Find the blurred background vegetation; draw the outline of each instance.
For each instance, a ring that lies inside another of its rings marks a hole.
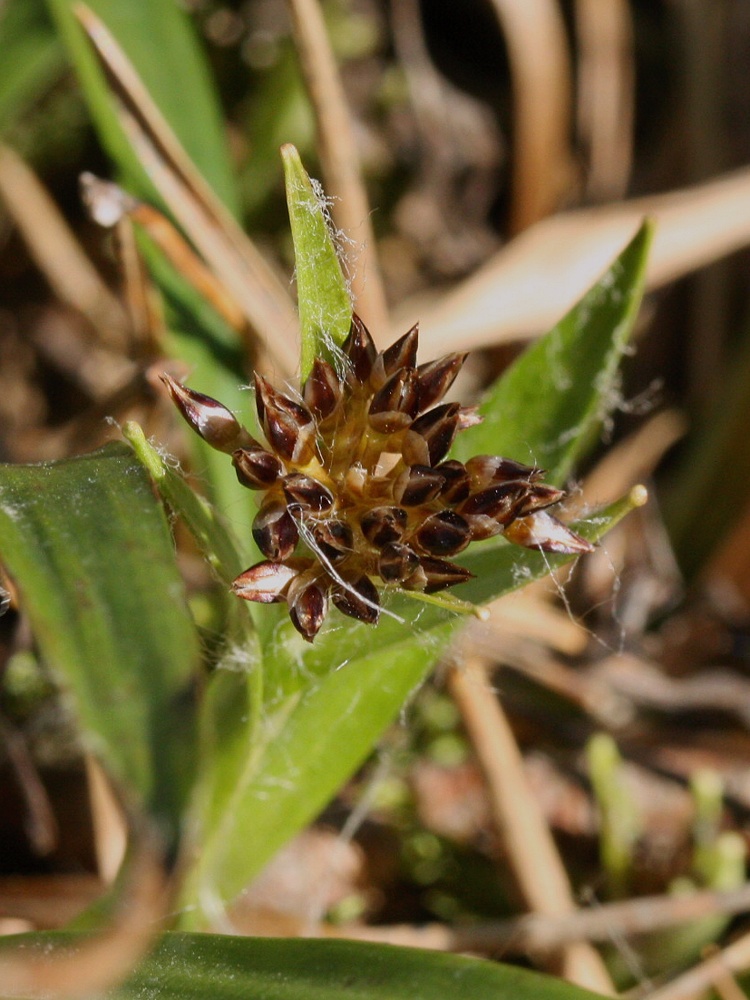
[[[503,604],[476,640],[487,659],[523,756],[528,793],[541,805],[580,898],[609,901],[696,887],[730,889],[743,885],[750,799],[750,323],[748,281],[750,234],[750,6],[737,0],[328,0],[322,5],[351,115],[393,327],[372,330],[381,346],[421,316],[423,358],[466,346],[474,350],[462,396],[478,393],[533,337],[543,332],[606,266],[647,212],[659,224],[646,303],[612,420],[589,468],[580,470],[584,502],[609,500],[644,478],[653,485],[651,505],[636,514],[564,585],[535,587]],[[111,422],[134,418],[187,463],[186,444],[150,374],[165,354],[190,355],[133,334],[121,301],[122,269],[114,241],[88,218],[78,190],[81,172],[114,177],[48,3],[38,0],[0,0],[0,459],[9,462],[39,461],[84,452],[119,434]],[[438,680],[419,694],[409,717],[315,827],[284,850],[232,917],[241,930],[298,932],[324,915],[339,926],[488,921],[515,912],[506,854],[457,700]],[[13,610],[0,623],[0,653],[5,682],[0,697],[0,916],[6,929],[59,926],[94,899],[115,870],[123,834],[48,679],[37,663],[24,620]],[[293,258],[278,148],[292,141],[313,177],[326,171],[285,0],[187,0],[182,5],[215,80],[236,182],[236,214],[282,284],[290,283]],[[692,960],[705,943],[748,926],[719,909],[706,921],[639,940],[635,952],[612,947],[612,966],[620,983]],[[212,613],[204,571],[187,544],[181,557],[197,617],[209,630]],[[225,345],[236,383],[250,380],[255,353],[230,336]],[[356,284],[362,280],[357,232],[342,248]],[[169,80],[175,107],[191,100],[189,80]],[[131,15],[159,36],[145,3]]]

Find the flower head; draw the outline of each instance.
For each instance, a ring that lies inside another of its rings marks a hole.
[[[266,443],[257,442],[221,403],[181,385],[165,373],[162,377],[183,417],[211,446],[231,454],[240,483],[262,494],[252,533],[265,559],[242,573],[232,585],[240,598],[263,603],[286,601],[294,627],[310,642],[316,636],[332,604],[343,614],[374,625],[380,614],[380,589],[387,585],[430,593],[468,581],[473,574],[452,560],[473,541],[501,534],[515,544],[556,553],[580,554],[593,547],[547,511],[565,493],[542,482],[543,471],[503,457],[480,455],[464,463],[446,458],[456,434],[480,420],[474,409],[441,402],[465,361],[466,354],[453,354],[418,366],[416,326],[379,354],[363,322],[355,314],[338,369],[317,357],[298,399],[280,392],[258,374],[255,379],[257,412]]]

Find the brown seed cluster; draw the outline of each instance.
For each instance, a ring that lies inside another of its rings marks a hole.
[[[546,511],[564,496],[562,491],[541,482],[543,471],[502,457],[480,455],[464,463],[445,458],[457,433],[481,420],[473,409],[441,401],[465,362],[466,354],[450,354],[434,362],[417,365],[417,327],[379,354],[363,322],[355,315],[337,370],[323,359],[316,359],[298,399],[277,391],[260,374],[255,377],[257,411],[267,445],[256,442],[221,403],[183,386],[165,374],[161,376],[186,421],[212,446],[231,455],[240,483],[263,494],[253,525],[253,536],[265,558],[235,579],[232,590],[241,598],[263,603],[286,601],[293,625],[311,642],[325,620],[331,603],[344,614],[374,625],[381,610],[379,588],[386,585],[430,593],[467,581],[473,574],[451,560],[473,541],[501,534],[516,544],[551,552],[574,554],[590,551],[592,546]]]

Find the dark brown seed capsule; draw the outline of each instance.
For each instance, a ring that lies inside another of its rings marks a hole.
[[[470,478],[463,464],[455,460],[449,460],[442,463],[435,468],[445,479],[445,484],[442,489],[440,495],[442,501],[448,504],[455,505],[467,499],[470,493]]]
[[[275,390],[262,376],[256,374],[255,379],[257,409],[264,432],[270,445],[284,459],[302,464],[306,463],[313,457],[315,441],[315,421],[307,407]]]
[[[400,583],[408,579],[417,569],[419,565],[419,559],[415,552],[407,545],[402,543],[392,543],[383,547],[378,559],[378,572],[383,581],[389,583]]]
[[[543,470],[525,465],[500,456],[480,455],[471,458],[464,464],[472,482],[472,490],[477,491],[482,490],[494,483],[500,483],[515,480],[525,480],[534,482],[544,475]]]
[[[302,473],[293,473],[285,477],[281,483],[284,493],[289,505],[308,511],[321,512],[329,510],[333,503],[333,497],[330,491],[321,483],[313,477]]]
[[[253,566],[238,576],[232,583],[232,589],[235,594],[243,599],[260,603],[273,603],[285,600],[285,592],[290,583],[300,573],[300,566],[292,563],[287,563],[264,561]]]
[[[430,593],[444,589],[467,581],[473,577],[472,573],[465,568],[442,559],[425,556],[420,559],[420,567],[425,574],[426,580],[425,592]]]
[[[573,532],[557,519],[544,510],[512,522],[505,530],[505,535],[512,543],[550,553],[574,555],[588,553],[594,550],[594,546],[579,535]]]
[[[403,367],[410,368],[416,368],[418,341],[418,324],[414,325],[409,331],[383,352],[377,355],[370,377],[371,386],[375,389],[379,389],[394,372]]]
[[[431,362],[418,366],[418,382],[419,404],[420,411],[425,410],[441,400],[454,381],[468,356],[468,353],[453,353]]]
[[[360,522],[362,532],[369,543],[379,548],[389,543],[400,540],[405,530],[408,519],[407,512],[400,507],[385,506],[373,508],[362,515]]]
[[[472,541],[478,541],[493,537],[499,534],[503,531],[503,526],[493,518],[484,514],[473,515],[463,514],[464,517],[469,525],[471,531]]]
[[[565,492],[545,484],[530,484],[527,494],[519,503],[514,511],[515,517],[521,517],[546,508],[558,502],[565,496]]]
[[[270,561],[284,561],[293,553],[298,541],[298,530],[295,522],[284,503],[277,499],[272,499],[264,504],[258,512],[253,522],[252,531],[253,537],[259,549]]]
[[[312,413],[322,421],[332,414],[340,402],[342,395],[341,384],[332,366],[320,358],[316,358],[303,390],[303,400]]]
[[[317,581],[302,584],[301,578],[297,578],[289,587],[287,598],[289,605],[289,615],[293,625],[307,641],[312,642],[323,624],[328,610],[328,599],[326,589]]]
[[[260,446],[250,448],[237,449],[232,455],[232,460],[239,480],[241,484],[251,489],[265,489],[274,484],[283,471],[283,466],[279,460]]]
[[[393,496],[396,502],[408,507],[420,505],[428,502],[438,496],[445,482],[444,477],[434,469],[425,465],[416,464],[409,467],[400,474],[393,485]]]
[[[375,624],[378,620],[380,613],[380,601],[377,589],[368,576],[364,575],[354,582],[348,582],[346,587],[336,583],[332,590],[332,600],[335,606],[344,614],[369,624]]]
[[[418,411],[418,399],[416,389],[416,371],[411,368],[402,368],[395,372],[375,394],[370,404],[368,417],[371,425],[381,433],[393,433],[409,426]]]
[[[487,488],[471,496],[458,507],[459,513],[466,517],[472,515],[485,515],[493,518],[502,523],[506,523],[513,515],[514,508],[518,502],[526,497],[529,487],[526,481],[517,482],[501,483]]]
[[[422,551],[435,556],[444,556],[455,555],[467,547],[472,539],[470,527],[466,520],[454,511],[444,510],[431,515],[423,522],[414,534],[413,539]]]
[[[167,388],[173,401],[188,424],[212,447],[220,451],[231,453],[238,447],[257,444],[226,407],[213,398],[188,388],[175,380],[167,372],[161,372],[160,378]]]
[[[460,406],[456,402],[438,406],[414,420],[404,438],[402,452],[404,460],[410,465],[421,464],[433,466],[442,460],[450,447],[457,431]]]
[[[325,520],[314,523],[312,527],[312,533],[315,541],[324,556],[332,563],[337,563],[351,552],[353,548],[353,533],[351,527],[344,521],[329,518]]]
[[[350,380],[363,386],[367,383],[377,355],[377,351],[371,336],[365,325],[356,313],[352,317],[350,332],[343,346],[343,351],[350,363]]]

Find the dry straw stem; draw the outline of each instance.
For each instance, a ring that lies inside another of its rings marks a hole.
[[[569,147],[572,94],[571,67],[565,28],[557,0],[491,0],[506,40],[512,78],[513,100],[513,171],[510,226],[512,232],[520,232],[547,215],[555,209],[573,174],[573,160]]]
[[[92,325],[103,344],[112,349],[121,349],[127,342],[127,321],[120,304],[100,277],[51,197],[30,168],[16,152],[6,146],[0,146],[0,197],[22,236],[33,258],[59,299],[81,313]]]
[[[371,329],[385,333],[388,328],[386,300],[377,259],[375,239],[370,220],[370,208],[361,175],[360,162],[350,115],[347,107],[344,91],[327,34],[321,10],[317,0],[288,0],[297,50],[316,121],[319,153],[326,193],[332,198],[331,212],[335,226],[358,246],[357,263],[352,275],[352,290],[357,311],[366,317]]]
[[[119,121],[142,165],[172,213],[205,260],[242,310],[250,326],[271,356],[280,374],[291,374],[296,368],[297,318],[288,292],[196,168],[150,96],[129,60],[102,22],[87,6],[78,3],[74,9],[103,65],[114,94]]]
[[[725,948],[676,978],[670,983],[649,993],[646,1000],[693,1000],[702,996],[708,991],[720,983],[726,983],[727,977],[733,974],[746,972],[750,967],[750,934],[746,934]]]
[[[750,168],[744,168],[705,184],[600,209],[569,212],[544,220],[509,243],[478,272],[429,308],[419,302],[424,344],[431,354],[439,354],[459,342],[467,350],[535,336],[552,326],[591,287],[648,215],[657,222],[647,270],[647,288],[654,289],[750,244]],[[400,311],[399,327],[417,313],[415,305]]]
[[[576,941],[609,942],[666,929],[720,914],[729,915],[750,911],[750,885],[728,892],[701,891],[688,896],[652,896],[605,904],[560,915],[532,913],[513,919],[466,926],[451,927],[438,923],[418,926],[396,925],[381,927],[358,927],[333,931],[333,934],[369,941],[449,951],[503,954],[540,954],[552,952]]]
[[[629,4],[624,0],[576,0],[575,17],[578,56],[577,103],[578,133],[585,144],[588,156],[586,187],[589,198],[596,202],[621,198],[626,190],[631,171],[633,148],[634,92],[635,78],[632,19]]]
[[[522,758],[503,710],[488,681],[485,663],[470,652],[460,663],[451,667],[448,674],[448,686],[461,714],[486,780],[492,814],[525,906],[537,914],[566,915],[576,910],[569,881],[547,825],[526,781]],[[588,943],[578,942],[562,947],[559,954],[562,974],[571,981],[606,994],[612,994],[614,989],[601,957]]]
[[[47,1000],[65,1000],[96,995],[124,979],[152,944],[160,929],[161,921],[167,911],[169,898],[167,880],[163,870],[161,854],[152,835],[143,835],[135,845],[127,882],[118,911],[109,927],[73,949],[48,951],[17,948],[0,951],[0,982],[4,1000],[42,996]]]

